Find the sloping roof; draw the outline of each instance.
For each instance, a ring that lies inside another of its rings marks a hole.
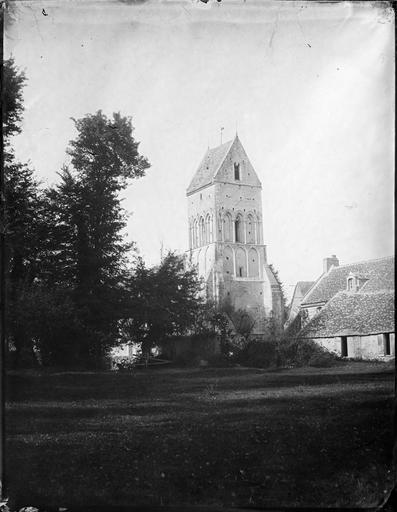
[[[234,141],[234,139],[212,149],[208,149],[195,174],[187,190],[187,195],[194,191],[212,182],[220,166],[227,155]]]
[[[382,292],[366,293],[360,292],[356,293],[348,292],[339,292],[324,307],[299,333],[299,338],[317,338],[362,335],[366,335],[393,332],[395,328],[394,321],[394,315],[395,311],[394,302],[394,291],[380,291]]]
[[[295,286],[290,305],[290,312],[298,311],[302,301],[306,294],[314,283],[314,281],[299,281]]]
[[[301,281],[297,282],[294,294],[296,293],[298,296],[298,294],[303,297],[304,297],[315,282],[313,281]]]
[[[265,264],[264,267],[264,269],[269,280],[271,286],[280,286],[270,266],[271,265]]]
[[[380,259],[366,261],[344,265],[337,267],[332,267],[329,272],[321,276],[309,291],[302,302],[302,306],[315,303],[323,303],[328,301],[340,291],[346,290],[346,279],[350,273],[357,274],[368,279],[361,290],[367,292],[373,292],[383,290],[394,290],[394,256]]]
[[[299,312],[301,303],[303,299],[314,283],[314,281],[299,281],[295,286],[291,301],[289,307],[288,313],[288,317],[285,323],[286,328],[293,321]]]

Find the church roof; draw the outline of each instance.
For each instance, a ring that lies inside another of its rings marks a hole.
[[[296,294],[302,297],[304,297],[314,283],[314,281],[298,281],[296,285],[294,294]]]
[[[312,287],[302,301],[302,306],[319,303],[327,302],[339,292],[346,290],[346,280],[350,273],[364,277],[368,280],[361,289],[362,292],[375,292],[383,290],[394,290],[394,256],[344,265],[337,267],[332,267],[327,273],[322,275]]]
[[[394,316],[395,311],[394,304],[394,291],[387,290],[370,293],[359,292],[355,293],[342,291],[336,294],[324,307],[299,333],[299,338],[317,338],[361,335],[361,336],[391,332],[395,331]]]
[[[209,184],[211,184],[218,170],[228,153],[235,139],[233,139],[214,148],[208,149],[197,170],[187,190],[187,194],[199,189]]]

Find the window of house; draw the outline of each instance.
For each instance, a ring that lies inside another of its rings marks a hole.
[[[349,278],[348,281],[348,291],[352,291],[353,289],[353,278]]]
[[[240,266],[239,269],[239,277],[242,277],[243,275],[243,267]]]
[[[348,349],[347,338],[346,336],[342,336],[341,339],[341,356],[343,357],[347,357],[348,355]]]
[[[234,179],[239,181],[240,179],[240,164],[238,163],[234,163]]]
[[[385,333],[384,335],[383,333],[384,349],[384,355],[390,355],[391,351],[390,350],[390,335],[389,333]]]

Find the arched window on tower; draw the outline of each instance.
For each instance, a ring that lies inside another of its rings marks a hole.
[[[218,219],[218,227],[217,240],[219,241],[223,241],[223,219],[221,214],[219,214]]]
[[[196,248],[197,246],[197,220],[193,220],[192,223],[192,248]]]
[[[247,243],[255,243],[256,239],[255,238],[255,225],[254,220],[251,214],[249,214],[247,220]]]
[[[258,277],[259,275],[259,263],[258,254],[256,250],[257,249],[252,248],[249,250],[248,257],[248,273],[249,277]]]
[[[261,222],[259,218],[257,216],[255,219],[255,224],[256,242],[258,244],[262,243],[261,230]]]
[[[205,235],[206,239],[205,241],[207,244],[211,242],[211,218],[209,214],[207,214],[205,221]]]
[[[240,243],[244,243],[244,231],[243,220],[241,216],[242,215],[238,215],[235,221],[235,241]]]
[[[204,245],[205,243],[205,225],[204,218],[202,217],[200,217],[199,228],[199,245]]]
[[[224,271],[227,276],[231,276],[234,274],[234,270],[233,253],[231,248],[229,247],[225,247],[224,252]]]
[[[241,178],[240,173],[240,164],[238,163],[234,163],[234,178],[236,181],[240,181]]]
[[[213,215],[208,215],[208,243],[212,243],[214,241],[213,230]]]
[[[189,222],[189,246],[191,250],[194,246],[193,231],[193,222],[191,219]]]
[[[246,256],[246,254],[244,250],[240,247],[236,249],[236,271],[237,277],[247,277]]]
[[[227,241],[233,241],[232,222],[232,218],[230,214],[228,212],[225,216],[224,221],[224,240]]]

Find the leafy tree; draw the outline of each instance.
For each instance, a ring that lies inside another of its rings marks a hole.
[[[2,112],[3,134],[4,142],[8,145],[11,136],[21,132],[21,124],[24,110],[23,99],[23,88],[26,84],[26,77],[23,71],[18,69],[13,58],[4,61],[2,70],[3,74],[2,101]]]
[[[8,314],[8,322],[13,326],[10,344],[14,350],[9,353],[15,364],[23,363],[62,366],[66,367],[75,362],[73,341],[81,328],[78,322],[74,305],[71,301],[68,291],[60,287],[51,289],[44,284],[34,283],[20,287],[18,298],[12,305]]]
[[[143,354],[147,356],[154,345],[172,336],[182,335],[192,331],[194,325],[204,303],[204,300],[200,294],[202,287],[202,283],[198,276],[195,267],[188,266],[185,258],[172,252],[168,252],[159,265],[148,269],[142,259],[138,260],[134,273],[129,282],[128,289],[130,297],[130,309],[123,323],[124,331],[129,339],[141,345]]]
[[[25,309],[24,300],[27,289],[31,288],[40,274],[46,246],[44,242],[47,233],[45,218],[46,203],[39,183],[30,167],[16,160],[11,144],[12,136],[21,133],[21,125],[24,108],[23,103],[23,88],[26,83],[26,78],[24,73],[18,69],[13,59],[9,59],[4,62],[3,69],[3,118],[4,152],[4,173],[2,177],[2,189],[5,194],[1,197],[2,203],[2,267],[6,277],[7,299],[8,338],[14,346],[17,362],[21,352],[31,353],[32,341],[29,335],[29,325],[17,317],[13,312]]]
[[[67,152],[70,157],[70,165],[64,167],[60,173],[60,182],[48,192],[48,198],[53,216],[56,220],[53,236],[54,242],[53,253],[55,257],[49,259],[49,274],[57,285],[66,285],[72,289],[72,299],[78,312],[80,325],[84,326],[75,340],[76,359],[95,365],[100,364],[110,347],[116,344],[119,337],[119,322],[126,298],[124,285],[127,277],[127,257],[132,245],[125,242],[122,231],[126,224],[126,214],[120,203],[120,192],[126,188],[130,180],[144,175],[149,163],[138,151],[139,144],[133,137],[131,119],[116,113],[109,120],[102,111],[74,121],[78,136],[70,142]]]

